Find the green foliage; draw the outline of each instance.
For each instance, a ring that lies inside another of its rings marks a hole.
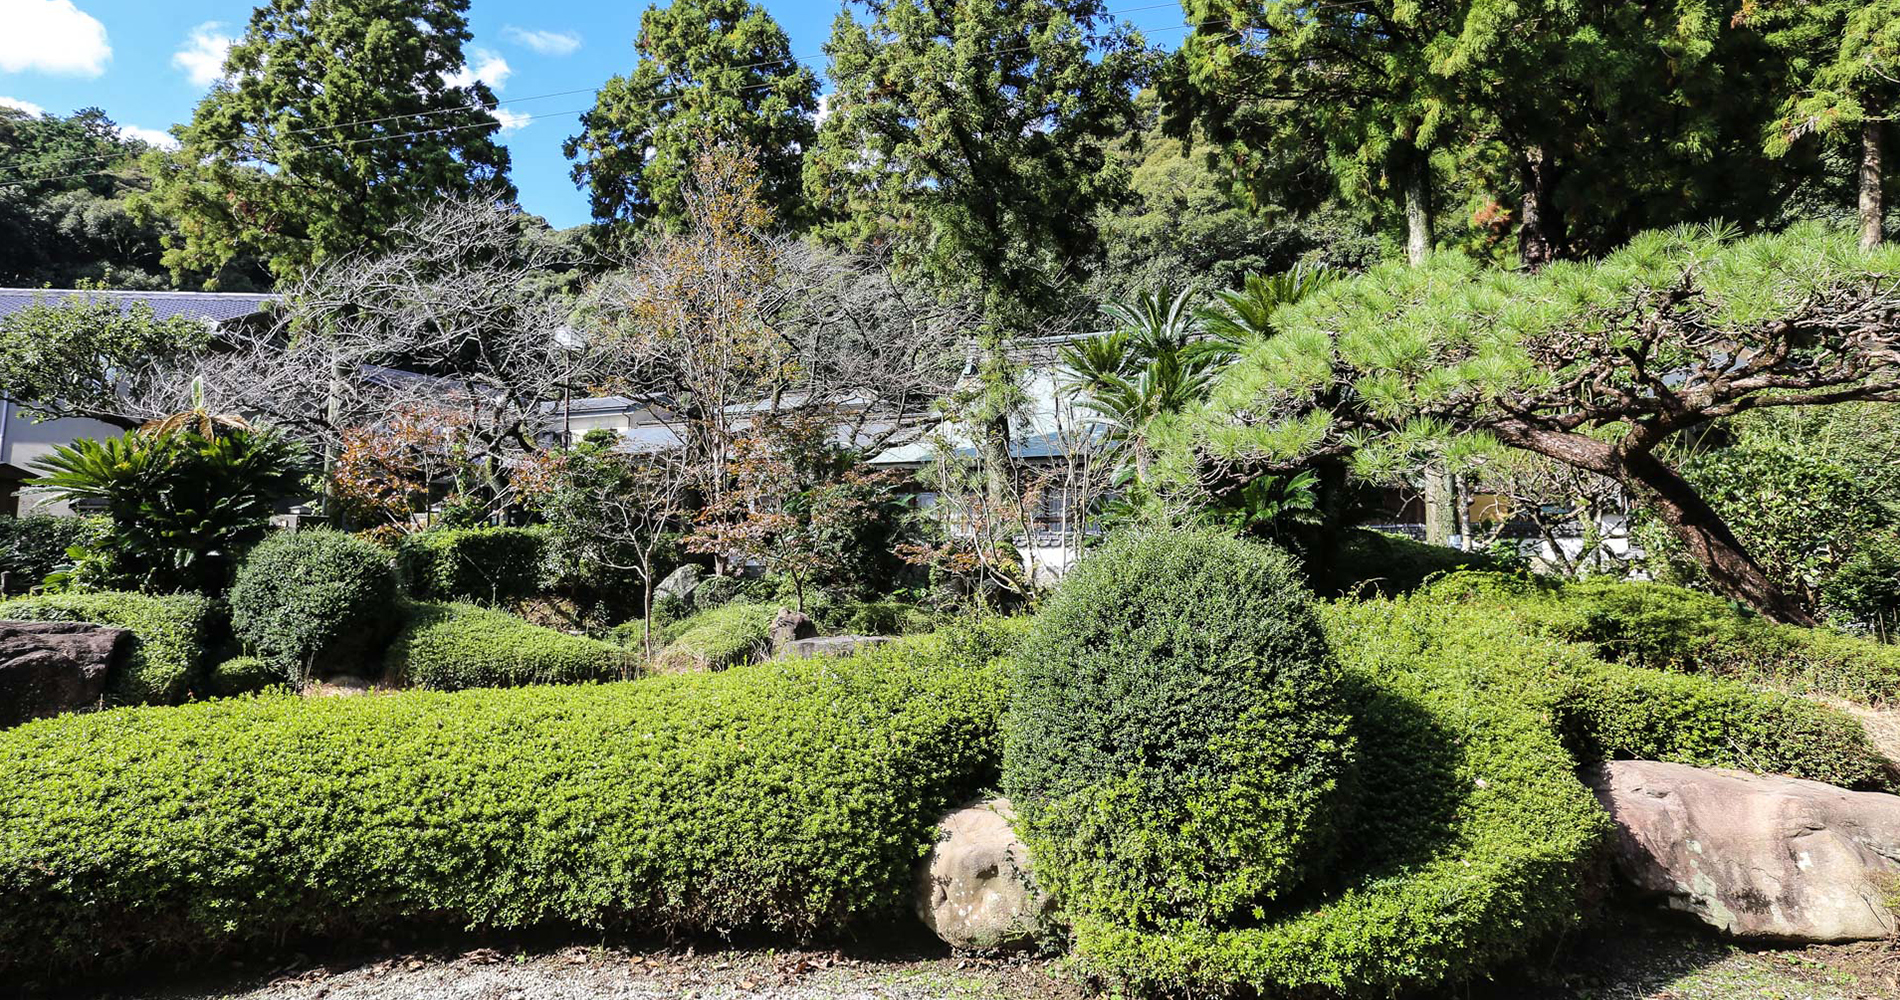
[[[1655,670],[1712,675],[1801,693],[1824,694],[1874,705],[1900,702],[1900,648],[1830,631],[1774,624],[1711,595],[1660,584],[1592,579],[1566,585],[1517,577],[1478,573],[1449,576],[1426,589],[1429,599],[1481,606],[1523,627],[1560,639],[1588,644],[1604,659]]]
[[[367,541],[329,529],[279,533],[257,546],[244,560],[229,596],[233,631],[245,647],[273,665],[283,675],[303,679],[324,671],[349,672],[377,658],[400,619],[396,578],[388,550]]]
[[[427,201],[485,190],[501,201],[511,199],[508,151],[494,141],[501,125],[492,112],[497,100],[487,84],[464,76],[468,0],[269,0],[256,8],[244,35],[229,51],[224,66],[230,82],[211,89],[179,132],[184,147],[159,161],[156,183],[145,210],[177,220],[180,233],[168,239],[164,262],[173,272],[216,271],[241,254],[268,259],[273,275],[286,279],[327,258],[382,248],[393,223]]]
[[[1841,626],[1869,632],[1891,642],[1900,631],[1900,536],[1883,533],[1858,547],[1856,551],[1822,587],[1819,595],[1821,606],[1831,620]]]
[[[1003,693],[999,667],[954,659],[941,639],[923,637],[842,661],[776,663],[716,674],[653,678],[626,684],[327,699],[229,699],[178,708],[70,716],[0,732],[0,893],[13,903],[0,916],[0,973],[11,981],[89,971],[151,956],[180,961],[243,947],[429,925],[488,928],[564,925],[686,935],[765,931],[800,940],[900,922],[909,911],[914,866],[934,842],[937,816],[994,781]]]
[[[684,190],[697,155],[708,140],[739,144],[757,153],[763,201],[784,224],[795,224],[804,216],[801,174],[802,152],[814,144],[819,85],[813,71],[794,59],[784,30],[763,7],[745,0],[688,0],[647,8],[634,47],[641,57],[630,75],[611,77],[598,92],[594,107],[581,117],[582,133],[567,140],[564,152],[576,162],[572,178],[590,193],[594,216],[598,222],[656,219],[667,225],[684,224]]]
[[[70,296],[57,301],[38,301],[32,306],[0,318],[0,385],[7,385],[10,398],[32,411],[56,416],[89,415],[120,423],[126,397],[148,394],[154,387],[150,381],[162,362],[178,360],[207,348],[212,333],[203,322],[184,316],[159,321],[145,302],[124,309],[119,301],[104,297]]]
[[[0,517],[0,575],[5,576],[5,583],[0,585],[0,598],[10,593],[23,593],[38,586],[46,577],[71,562],[67,550],[92,543],[106,527],[102,519],[87,517],[64,517],[48,515],[28,515],[23,517]]]
[[[228,587],[240,556],[266,534],[276,502],[301,491],[306,457],[301,445],[268,429],[214,430],[209,436],[197,430],[142,431],[107,440],[80,439],[33,463],[42,476],[30,482],[63,500],[101,501],[111,526],[87,550],[73,574],[73,583],[89,589],[123,588],[158,593],[185,591],[216,594]]]
[[[698,610],[708,610],[722,606],[738,598],[743,590],[743,583],[735,577],[715,575],[702,580],[690,593],[691,605]]]
[[[398,545],[397,567],[400,578],[409,595],[420,600],[466,600],[493,603],[533,597],[542,590],[548,538],[545,532],[530,528],[480,527],[476,528],[431,530],[405,536]]]
[[[1338,844],[1353,750],[1338,692],[1338,671],[1290,558],[1277,550],[1208,533],[1125,533],[1083,560],[1037,617],[1015,660],[1012,703],[1006,727],[1005,788],[1020,812],[1037,862],[1037,878],[1076,915],[1142,928],[1183,923],[1218,924],[1283,898],[1324,871]]]
[[[0,603],[0,620],[87,622],[123,628],[132,632],[136,642],[126,662],[107,682],[107,698],[111,703],[124,705],[176,703],[197,686],[213,627],[213,607],[209,600],[193,595],[152,596],[144,593],[98,593],[45,595]]]
[[[394,682],[427,689],[449,691],[483,687],[504,687],[535,684],[566,684],[627,678],[633,673],[637,661],[623,650],[607,643],[538,626],[505,612],[466,604],[416,604],[409,605],[407,624],[386,653],[386,675]]]
[[[657,631],[656,643],[663,643],[651,668],[660,672],[718,670],[750,662],[763,657],[769,644],[771,623],[777,612],[776,605],[750,603],[741,601],[692,614]]]
[[[827,218],[830,237],[855,246],[890,241],[901,264],[944,289],[972,293],[995,323],[1010,324],[1047,314],[1062,296],[1056,277],[1097,254],[1096,209],[1117,201],[1127,184],[1108,156],[1109,145],[1136,131],[1132,86],[1146,72],[1148,61],[1137,36],[1114,24],[1099,0],[1034,0],[1014,5],[866,4],[869,24],[842,10],[826,47],[834,89],[805,169],[806,190]]]
[[[1467,570],[1488,568],[1493,560],[1486,554],[1465,552],[1444,546],[1426,544],[1402,535],[1363,529],[1353,529],[1343,533],[1334,552],[1320,563],[1309,568],[1317,586],[1334,595],[1351,596],[1394,596],[1412,592],[1437,575]]]
[[[1766,572],[1812,609],[1819,605],[1819,591],[1849,561],[1861,542],[1874,537],[1889,515],[1855,472],[1801,448],[1781,446],[1744,446],[1711,450],[1683,461],[1681,473],[1718,512]],[[1704,571],[1683,553],[1682,545],[1668,531],[1646,525],[1640,539],[1651,557],[1665,561],[1675,582],[1706,585]]]
[[[222,662],[210,668],[205,685],[207,695],[218,697],[231,697],[262,692],[286,687],[290,679],[281,667],[260,657],[250,656],[237,656]]]

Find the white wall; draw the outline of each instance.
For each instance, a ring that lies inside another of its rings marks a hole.
[[[31,472],[34,461],[51,453],[57,446],[67,444],[79,438],[109,438],[121,436],[124,432],[115,426],[90,419],[68,418],[36,422],[8,400],[0,399],[0,463]],[[65,503],[52,503],[43,492],[27,488],[20,491],[18,510],[19,514],[40,513],[67,514],[72,512]]]

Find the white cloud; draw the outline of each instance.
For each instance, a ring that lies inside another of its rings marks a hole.
[[[160,149],[175,150],[180,147],[179,141],[167,132],[135,126],[121,125],[117,128],[123,138],[140,140]]]
[[[501,124],[501,133],[507,133],[517,131],[533,123],[535,115],[527,113],[514,112],[502,107],[497,107],[490,112]]]
[[[470,49],[472,60],[455,73],[446,75],[444,79],[451,87],[467,87],[479,80],[495,90],[500,91],[513,71],[505,59],[495,52],[478,47]]]
[[[173,66],[184,71],[187,77],[195,86],[207,87],[224,77],[223,66],[227,54],[236,39],[221,32],[224,26],[218,22],[207,22],[192,29],[184,46],[174,53],[171,60]]]
[[[522,28],[510,25],[503,28],[502,34],[510,40],[527,47],[542,55],[561,56],[571,55],[581,47],[582,37],[577,33]]]
[[[36,117],[42,116],[46,113],[43,107],[34,103],[10,97],[0,96],[0,107],[7,107],[16,109]]]
[[[98,20],[75,7],[72,0],[0,0],[0,72],[17,72],[33,70],[47,73],[96,77],[102,75],[112,54],[105,27]]]

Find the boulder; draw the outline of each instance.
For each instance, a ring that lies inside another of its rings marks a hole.
[[[0,728],[93,705],[100,701],[108,676],[130,649],[131,633],[126,630],[76,622],[4,622],[0,622]]]
[[[841,657],[867,650],[892,641],[892,637],[874,636],[836,636],[792,640],[777,648],[779,655],[789,657]]]
[[[1028,850],[1011,829],[1014,813],[1008,800],[997,798],[951,812],[938,822],[939,839],[920,866],[914,889],[915,908],[925,924],[944,941],[957,949],[973,951],[1003,951],[1033,946],[1052,929],[1054,899],[1039,891],[1034,883]]]
[[[794,641],[817,638],[817,629],[815,623],[801,612],[780,608],[774,618],[770,628],[770,643],[772,651],[777,654],[783,651]]]
[[[686,601],[691,592],[705,576],[704,568],[695,563],[687,563],[678,567],[661,580],[654,588],[654,599],[670,596],[682,601]]]
[[[1849,791],[1817,782],[1648,761],[1616,761],[1586,769],[1584,777],[1615,823],[1615,864],[1622,877],[1639,889],[1733,937],[1827,943],[1882,938],[1900,929],[1900,919],[1891,908],[1900,877],[1900,796]]]

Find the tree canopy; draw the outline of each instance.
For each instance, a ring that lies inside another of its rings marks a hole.
[[[1724,593],[1777,617],[1803,621],[1808,616],[1768,578],[1712,507],[1657,454],[1666,440],[1708,421],[1759,409],[1862,399],[1900,400],[1900,249],[1859,250],[1849,235],[1806,224],[1779,235],[1738,238],[1728,231],[1684,228],[1648,233],[1596,264],[1561,263],[1536,274],[1484,270],[1467,258],[1442,254],[1423,267],[1382,266],[1355,280],[1339,282],[1275,314],[1276,335],[1254,340],[1212,388],[1208,403],[1165,430],[1172,470],[1219,492],[1259,475],[1302,467],[1317,457],[1350,455],[1362,474],[1385,478],[1429,455],[1470,462],[1497,445],[1531,451],[1616,481],[1651,505]]]
[[[482,189],[497,199],[511,199],[508,152],[494,141],[501,125],[492,112],[496,98],[486,83],[465,77],[463,46],[469,39],[467,0],[271,0],[254,11],[247,32],[228,52],[225,79],[215,84],[180,131],[184,148],[162,160],[148,210],[177,221],[179,232],[166,240],[165,264],[176,274],[216,271],[245,252],[265,257],[277,278],[291,277],[330,257],[380,249],[391,226],[421,204]]]
[[[574,159],[573,179],[589,191],[594,217],[601,222],[656,218],[671,227],[684,225],[684,190],[698,152],[709,142],[749,146],[757,156],[763,199],[781,220],[793,224],[803,219],[802,154],[815,142],[818,81],[814,73],[794,59],[786,33],[764,8],[748,0],[678,0],[666,6],[650,6],[644,14],[635,48],[641,57],[631,74],[613,76],[599,91],[594,107],[581,118],[582,132],[566,141],[565,154]]]

